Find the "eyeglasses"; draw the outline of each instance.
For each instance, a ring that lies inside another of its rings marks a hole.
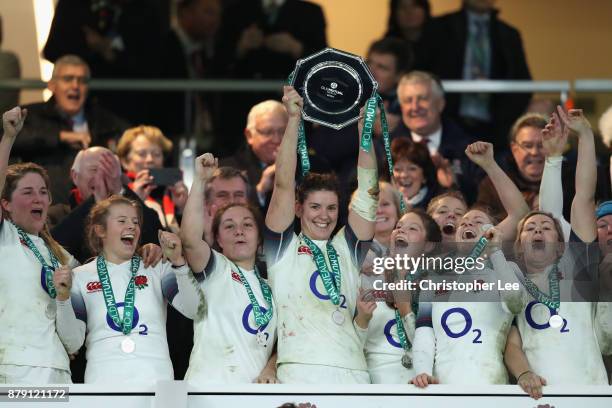
[[[538,143],[524,142],[522,143],[512,142],[516,145],[522,150],[529,153],[535,149],[537,151],[543,151],[544,147],[542,143]]]
[[[60,81],[61,81],[65,83],[71,83],[76,80],[78,84],[88,84],[89,82],[89,78],[85,76],[68,75],[64,75],[58,77]]]
[[[259,129],[255,128],[256,132],[266,137],[270,137],[276,135],[277,135],[281,137],[284,135],[285,128],[271,129],[273,128],[267,129]]]

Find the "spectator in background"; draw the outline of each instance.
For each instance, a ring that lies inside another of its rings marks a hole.
[[[606,183],[612,190],[612,153],[612,132],[612,106],[606,110],[606,111],[600,118],[598,126],[604,143],[608,150],[609,159],[609,163],[603,163],[604,166],[607,166],[607,172],[605,172],[605,177],[609,177],[610,183]]]
[[[54,203],[68,203],[70,186],[65,180],[78,151],[93,146],[113,146],[123,130],[128,126],[127,122],[101,107],[88,98],[88,84],[90,77],[89,67],[82,59],[74,55],[67,55],[57,59],[48,87],[53,95],[47,102],[36,103],[25,106],[28,110],[29,114],[19,139],[17,139],[14,148],[14,154],[22,161],[32,161],[45,167],[49,173]]]
[[[390,5],[389,18],[385,37],[390,37],[397,38],[403,41],[410,50],[419,39],[425,24],[431,19],[431,12],[429,0],[391,0]]]
[[[426,146],[419,143],[412,143],[407,137],[401,137],[393,140],[391,147],[391,153],[393,160],[393,184],[403,195],[405,202],[412,208],[417,208],[426,209],[431,198],[437,195],[441,192],[441,188],[437,181],[435,168]]]
[[[79,152],[76,157],[70,173],[72,180],[76,187],[72,192],[70,209],[65,206],[53,206],[49,211],[49,216],[58,221],[51,231],[52,236],[81,263],[85,262],[93,255],[86,245],[86,240],[84,236],[86,217],[95,203],[103,200],[114,194],[119,194],[139,203],[143,208],[142,244],[151,243],[158,244],[158,231],[162,228],[157,215],[154,211],[144,206],[141,199],[121,182],[121,167],[118,159],[111,151],[103,147],[92,147]],[[60,216],[61,212],[67,213],[64,217]]]
[[[466,147],[473,141],[453,120],[442,115],[446,105],[446,100],[442,86],[438,79],[429,73],[420,71],[412,71],[402,77],[399,83],[397,92],[402,114],[402,121],[393,133],[392,138],[404,136],[415,142],[425,144],[436,167],[438,182],[444,187],[449,188],[457,184],[466,198],[468,205],[476,200],[478,182],[485,175],[466,156],[464,152]]]
[[[288,116],[285,108],[280,102],[273,100],[267,100],[252,107],[248,115],[246,127],[244,133],[247,142],[242,149],[232,156],[221,161],[222,165],[229,166],[246,171],[250,186],[255,186],[255,190],[260,207],[266,211],[269,202],[274,182],[275,167],[274,165],[278,151],[288,120]]]
[[[541,132],[547,124],[547,120],[544,116],[533,113],[522,115],[515,123],[511,132],[510,149],[513,155],[508,158],[506,172],[510,178],[524,196],[526,203],[534,202],[534,196],[538,194],[545,163],[545,153],[543,145]],[[487,176],[479,185],[478,203],[491,207],[493,217],[500,219],[505,218],[505,213],[497,192]]]
[[[175,2],[177,19],[165,38],[160,78],[177,79],[203,79],[219,76],[219,69],[217,58],[217,33],[221,20],[221,5],[219,0],[180,0]],[[151,110],[151,121],[174,141],[178,140],[178,136],[195,134],[201,149],[207,148],[201,144],[205,142],[210,144],[214,129],[215,98],[210,95],[197,92],[161,92],[156,96],[154,105]]]
[[[163,227],[175,233],[179,232],[180,217],[183,211],[187,198],[187,188],[181,179],[171,186],[155,185],[155,181],[150,173],[150,169],[160,169],[164,167],[164,160],[172,150],[172,143],[157,127],[141,125],[125,131],[118,143],[117,152],[122,166],[131,182],[129,186],[147,206],[156,212]]]
[[[8,51],[2,51],[1,48],[3,37],[3,29],[2,18],[0,15],[0,80],[11,79],[19,79],[21,75],[21,70],[19,60],[15,53]],[[19,99],[19,89],[11,90],[5,89],[0,91],[0,112],[4,112],[9,110],[13,107],[18,105]]]
[[[495,0],[464,0],[462,10],[432,19],[426,26],[417,47],[417,68],[434,73],[442,79],[456,79],[475,80],[479,79],[522,80],[530,80],[531,76],[527,64],[520,35],[515,28],[498,19],[497,12],[493,7]],[[459,121],[466,131],[475,139],[489,141],[495,144],[496,152],[501,153],[502,149],[507,149],[506,136],[512,124],[525,110],[530,99],[530,94],[482,94],[473,93],[449,95],[447,99],[447,113]]]
[[[366,60],[369,68],[378,84],[378,92],[382,98],[385,104],[386,114],[390,132],[394,130],[400,121],[401,112],[397,96],[397,85],[402,75],[411,70],[413,65],[414,58],[411,49],[405,47],[401,40],[394,38],[384,38],[371,44],[367,54]],[[380,122],[377,120],[375,132],[379,135],[381,135]]]
[[[325,30],[326,25],[322,7],[309,1],[295,0],[242,0],[225,10],[219,36],[221,41],[219,49],[223,54],[222,58],[228,76],[249,79],[286,79],[294,68],[297,59],[306,57],[326,47],[327,43]],[[243,130],[234,118],[245,117],[252,106],[263,99],[278,99],[278,93],[243,93],[230,95],[224,103],[232,108],[221,112],[219,134],[225,135],[223,140],[218,142],[214,148],[221,157],[234,153],[241,143],[240,136]]]
[[[64,54],[76,54],[87,62],[92,70],[93,76],[97,78],[139,78],[156,77],[159,73],[159,57],[165,24],[162,19],[158,0],[58,0],[49,35],[43,51],[44,57],[54,63]],[[149,99],[139,92],[116,91],[97,93],[103,105],[123,114],[132,122],[138,123],[146,120]]]

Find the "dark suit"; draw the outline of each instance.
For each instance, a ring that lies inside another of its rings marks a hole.
[[[264,35],[286,32],[290,34],[304,46],[301,58],[311,55],[327,46],[324,15],[320,6],[307,1],[297,0],[286,0],[280,8],[274,21],[269,20],[262,7],[261,0],[240,0],[224,11],[224,17],[219,34],[220,42],[219,46],[220,58],[227,76],[234,78],[259,79],[287,79],[296,64],[296,58],[287,53],[276,52],[264,47],[249,51],[242,58],[237,58],[237,45],[244,30],[254,24],[263,31]],[[249,110],[253,105],[266,99],[278,99],[282,90],[279,86],[278,93],[233,93],[224,99],[225,109],[219,123],[219,134],[224,136],[216,141],[214,150],[221,156],[233,154],[241,144],[245,122],[235,120],[235,118],[246,118]]]
[[[468,18],[466,9],[432,19],[426,26],[416,49],[416,68],[434,73],[442,79],[463,79],[466,46],[468,34]],[[531,76],[527,64],[520,34],[515,28],[498,19],[496,10],[491,15],[489,30],[491,49],[491,66],[490,79],[509,80],[530,80]],[[491,94],[489,101],[489,110],[491,114],[491,126],[494,134],[490,139],[497,149],[508,149],[507,135],[514,121],[526,110],[531,94]],[[445,112],[459,120],[460,102],[460,94],[448,94],[446,98]]]
[[[443,157],[448,160],[453,167],[457,180],[458,187],[464,195],[469,205],[475,201],[478,190],[478,183],[484,176],[484,172],[465,155],[465,150],[467,146],[475,141],[467,134],[451,119],[442,118],[442,133],[438,153]],[[412,139],[410,130],[401,121],[391,135],[391,139],[402,136]]]
[[[92,10],[92,0],[58,0],[49,35],[43,51],[44,57],[52,62],[67,54],[75,54],[82,58],[89,64],[94,78],[150,78],[158,76],[159,61],[162,38],[167,29],[167,23],[163,21],[162,13],[159,9],[159,0],[135,0],[118,2],[121,10],[115,23],[113,16],[115,12],[111,6],[96,12]],[[105,106],[123,114],[132,122],[145,122],[149,99],[147,93],[126,91],[104,92],[98,91],[97,94]],[[115,60],[108,61],[87,46],[83,26],[87,26],[105,37],[111,32],[116,32],[121,39],[124,47],[123,51],[115,48]],[[100,23],[105,23],[106,27],[100,30]]]
[[[177,136],[182,135],[189,131],[193,131],[193,125],[195,110],[195,92],[160,92],[154,94],[150,117],[150,122],[161,128],[164,134],[172,139],[177,141]],[[175,28],[168,32],[164,42],[159,78],[170,79],[190,79],[189,61]],[[203,67],[203,72],[196,73],[197,79],[207,79],[218,77],[220,68],[214,56],[208,57],[202,49],[199,54]],[[217,113],[219,95],[214,93],[206,92],[197,95],[206,105],[214,120]],[[191,103],[191,111],[187,111],[187,101]]]
[[[31,161],[41,165],[47,169],[51,182],[51,191],[54,203],[68,203],[69,192],[71,183],[67,182],[73,161],[78,151],[70,146],[59,141],[60,131],[72,131],[72,126],[68,117],[60,113],[56,106],[54,98],[44,103],[37,103],[24,106],[29,112],[23,128],[15,142],[13,149],[13,157],[24,162]],[[110,139],[117,140],[129,124],[109,111],[89,101],[85,104],[84,111],[91,137],[91,146],[107,146]]]

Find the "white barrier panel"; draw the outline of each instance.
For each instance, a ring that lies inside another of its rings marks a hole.
[[[48,399],[28,399],[17,402],[6,402],[7,388],[19,388],[7,386],[0,393],[0,407],[20,408],[40,406],[34,402],[43,402],[46,408],[154,408],[158,407],[179,408],[229,408],[238,407],[261,408],[274,408],[288,402],[300,403],[309,402],[320,408],[331,408],[348,407],[353,408],[428,407],[513,408],[560,408],[571,407],[612,408],[612,387],[600,386],[552,386],[544,388],[544,397],[537,401],[530,398],[516,386],[509,385],[495,386],[464,386],[440,385],[421,390],[409,385],[306,386],[284,385],[259,385],[192,387],[179,382],[169,382],[156,386],[132,386],[69,385],[69,402],[54,402]],[[168,399],[172,392],[176,393],[175,398]]]

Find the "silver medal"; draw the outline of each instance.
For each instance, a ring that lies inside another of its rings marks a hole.
[[[552,328],[558,328],[562,326],[563,324],[563,319],[561,316],[557,315],[552,315],[549,320],[549,323]]]
[[[122,340],[121,345],[121,349],[123,352],[128,354],[134,352],[135,348],[135,343],[131,338],[127,337]]]
[[[258,344],[258,345],[266,347],[265,346],[267,345],[267,341],[266,336],[264,332],[258,332],[256,335],[256,340]]]
[[[345,317],[342,312],[338,309],[336,309],[332,314],[332,319],[336,325],[341,325],[344,323],[345,319]]]
[[[402,365],[406,368],[410,370],[413,366],[411,357],[407,354],[409,353],[406,353],[402,356],[401,361]]]
[[[55,320],[56,314],[56,305],[54,301],[47,304],[45,312],[46,317],[51,320]]]

